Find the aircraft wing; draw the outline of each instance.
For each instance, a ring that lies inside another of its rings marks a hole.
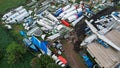
[[[98,37],[99,38],[108,44],[112,47],[119,51],[120,51],[120,48],[111,41],[104,36],[105,35],[101,35],[97,32],[99,31],[90,23],[94,20],[91,20],[89,23],[86,19],[85,21],[87,25],[88,25],[92,32],[96,34]]]
[[[91,21],[89,23],[86,19],[85,21],[86,23],[89,27],[93,33],[97,34],[97,30],[98,31],[91,23],[93,20],[89,20]]]
[[[88,44],[92,42],[96,39],[97,39],[97,35],[93,34],[88,37],[84,39],[84,41],[79,45],[83,46]]]
[[[120,22],[120,20],[115,16],[111,14],[112,17],[119,22]]]
[[[119,51],[120,51],[120,48],[111,41],[108,39],[103,35],[101,35],[97,33],[98,38],[99,38],[108,44],[112,47]]]

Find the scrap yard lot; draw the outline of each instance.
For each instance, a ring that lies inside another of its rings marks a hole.
[[[64,0],[1,0],[0,3],[0,68],[120,68],[120,40],[119,42],[120,34],[120,8],[119,10],[120,1],[118,0]]]

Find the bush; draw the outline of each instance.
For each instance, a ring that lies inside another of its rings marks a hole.
[[[42,68],[42,66],[39,58],[37,57],[36,57],[32,59],[31,62],[31,67],[34,68]]]
[[[54,63],[49,63],[46,68],[62,68],[60,66]]]
[[[0,49],[0,61],[4,56],[2,49]]]
[[[50,57],[46,55],[43,55],[39,58],[36,57],[31,60],[31,67],[34,68],[46,68],[46,66],[50,63],[55,63],[53,59]]]
[[[8,55],[6,55],[8,59],[8,63],[16,63],[14,62],[19,61],[23,60],[23,56],[26,52],[25,48],[24,48],[18,44],[14,42],[13,42],[9,45],[8,46],[6,50],[7,54]]]

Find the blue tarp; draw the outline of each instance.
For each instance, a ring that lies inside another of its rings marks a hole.
[[[84,60],[88,67],[89,68],[93,68],[93,63],[92,62],[87,55],[84,55],[82,56]]]
[[[28,38],[24,38],[23,41],[26,46],[37,52],[39,50],[35,47],[34,43],[33,45],[32,43]]]
[[[23,37],[27,37],[25,32],[21,30],[20,33]]]
[[[36,37],[32,36],[31,40],[34,45],[35,45],[44,52],[45,52],[46,55],[47,53],[47,42],[42,41],[44,42],[39,41]]]
[[[35,51],[38,52],[38,49],[33,45],[28,46]]]

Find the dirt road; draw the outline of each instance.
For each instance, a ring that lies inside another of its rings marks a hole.
[[[83,60],[82,59],[78,53],[77,53],[73,50],[73,46],[71,42],[69,41],[64,41],[64,46],[65,52],[64,53],[66,57],[66,58],[68,61],[68,62],[72,68],[86,68],[86,67]]]

